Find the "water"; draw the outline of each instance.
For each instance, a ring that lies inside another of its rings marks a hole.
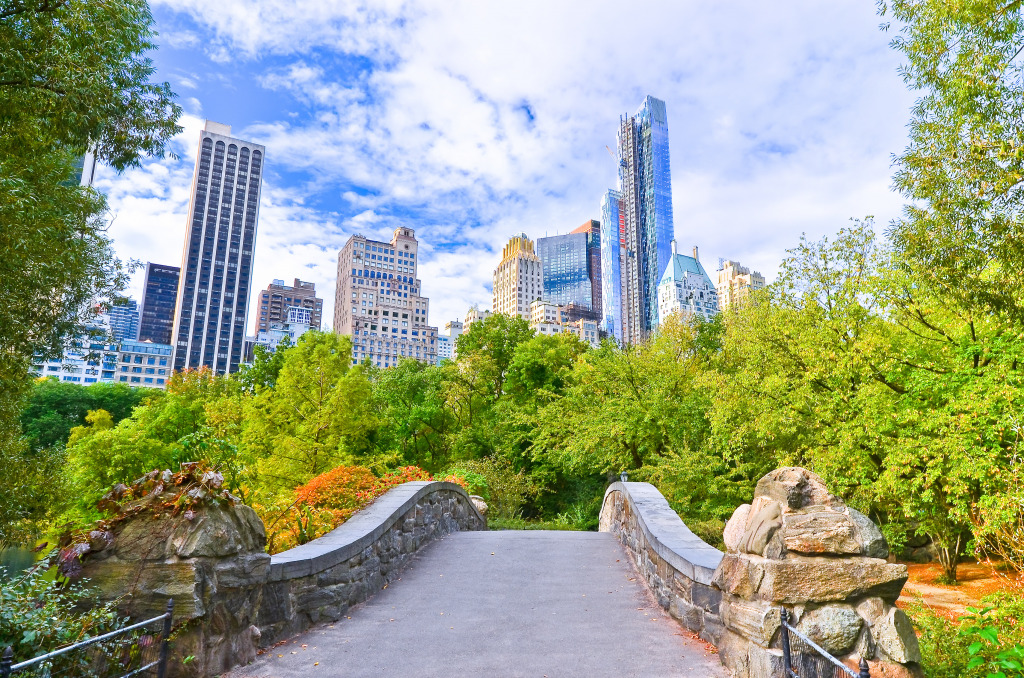
[[[35,555],[31,550],[17,547],[0,549],[0,569],[0,578],[4,578],[12,576],[23,571],[35,563]]]

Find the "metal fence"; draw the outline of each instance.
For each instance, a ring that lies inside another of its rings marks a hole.
[[[58,675],[79,676],[85,675],[97,678],[123,678],[154,674],[159,678],[166,678],[168,658],[168,642],[172,627],[173,600],[168,600],[166,613],[134,624],[121,629],[97,636],[22,662],[13,664],[13,648],[8,646],[0,657],[0,678],[9,678],[15,674],[50,678],[52,671],[60,671]],[[147,628],[153,627],[162,622],[157,632],[146,632]],[[71,667],[75,667],[72,673],[66,673]]]
[[[799,631],[789,623],[790,615],[789,611],[783,607],[780,614],[781,618],[781,640],[782,644],[785,678],[841,678],[846,675],[855,678],[870,678],[869,668],[865,659],[861,658],[859,665],[859,673],[855,672]],[[791,632],[818,655],[807,653],[797,653],[796,657],[800,665],[800,673],[795,672],[790,636]]]

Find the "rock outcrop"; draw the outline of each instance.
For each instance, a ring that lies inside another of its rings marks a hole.
[[[180,473],[154,471],[128,487],[119,487],[106,501],[118,503],[116,518],[107,521],[64,550],[80,557],[81,573],[107,600],[118,600],[122,611],[137,619],[163,614],[168,599],[173,597],[176,634],[169,669],[170,676],[213,676],[254,658],[261,638],[255,620],[271,557],[264,552],[266,538],[263,523],[251,508],[240,503],[221,489],[222,477],[214,472],[188,466]]]
[[[820,646],[854,667],[862,657],[870,662],[873,675],[919,675],[920,651],[908,618],[894,604],[907,579],[906,566],[887,563],[888,545],[879,530],[867,516],[849,507],[828,491],[820,476],[801,468],[780,468],[760,479],[752,503],[738,507],[724,529],[727,552],[715,572],[713,583],[722,592],[720,615],[725,628],[719,647],[722,660],[738,678],[755,678],[783,675],[779,619],[783,605],[788,611],[790,623]],[[813,651],[794,635],[795,666],[815,661]]]

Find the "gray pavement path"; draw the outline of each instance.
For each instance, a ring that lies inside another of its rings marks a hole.
[[[616,537],[607,533],[536,531],[457,532],[425,547],[395,581],[364,604],[353,607],[341,621],[317,627],[265,652],[251,665],[234,669],[229,678],[428,677],[438,676],[481,677],[587,678],[633,676],[645,678],[727,676],[717,657],[658,606],[634,570]]]

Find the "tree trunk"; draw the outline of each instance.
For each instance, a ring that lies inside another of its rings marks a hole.
[[[943,576],[947,582],[952,583],[957,581],[957,570],[959,562],[960,550],[962,543],[962,534],[958,534],[952,544],[945,546],[941,545],[937,540],[933,540],[943,572]]]

